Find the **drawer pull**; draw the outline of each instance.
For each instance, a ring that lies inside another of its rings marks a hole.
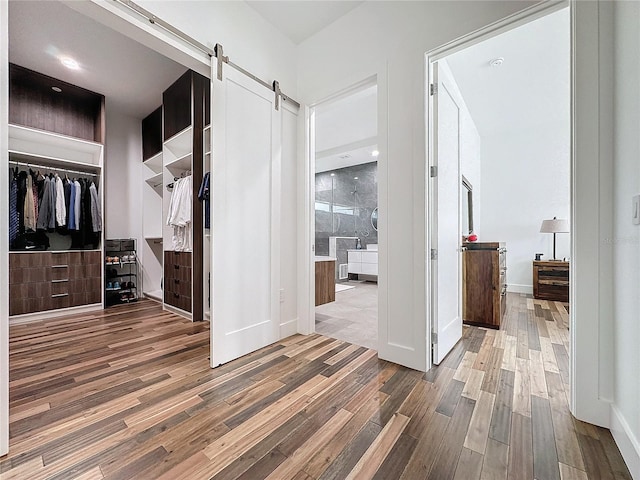
[[[69,266],[67,265],[52,265],[51,268],[66,268]]]
[[[175,298],[179,298],[179,294],[175,293],[173,294]]]
[[[70,294],[68,293],[60,293],[62,294],[57,294],[51,295],[51,298],[55,298],[68,296]]]
[[[179,284],[179,279],[174,279],[174,283],[177,284]]]
[[[52,280],[52,283],[57,283],[68,282],[69,280],[68,278],[66,279]]]
[[[176,269],[179,269],[181,267],[178,265],[174,265],[175,270]]]

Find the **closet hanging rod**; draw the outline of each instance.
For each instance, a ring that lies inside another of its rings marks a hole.
[[[146,19],[151,23],[160,27],[211,57],[218,57],[217,49],[212,49],[193,38],[134,2],[130,0],[114,0],[130,9]],[[284,101],[290,102],[297,107],[301,104],[283,93],[280,89],[277,81],[269,83],[252,74],[248,71],[238,65],[231,62],[228,56],[224,56],[223,52],[219,52],[221,56],[221,61],[225,63],[257,82],[263,85],[271,90]]]
[[[31,168],[41,169],[56,172],[61,171],[69,173],[76,173],[81,175],[88,176],[98,177],[99,175],[94,173],[68,169],[62,168],[58,168],[39,164],[35,163],[27,163],[10,160],[8,164],[13,164],[17,166],[25,166]]]

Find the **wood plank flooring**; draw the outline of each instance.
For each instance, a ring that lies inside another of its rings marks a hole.
[[[464,337],[440,366],[425,374],[379,360],[375,351],[319,335],[295,336],[213,370],[208,363],[209,334],[208,323],[190,323],[147,301],[94,313],[11,327],[10,404],[10,456],[0,458],[0,479],[320,479],[554,479],[631,479],[608,430],[576,421],[568,410],[568,317],[566,305],[509,294],[507,320],[500,331],[464,327]]]

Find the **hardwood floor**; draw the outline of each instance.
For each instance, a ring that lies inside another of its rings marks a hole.
[[[631,479],[608,430],[573,420],[568,408],[567,314],[563,304],[538,301],[510,294],[506,324],[501,331],[465,327],[464,337],[440,366],[425,375],[378,359],[374,351],[318,335],[295,336],[213,370],[208,367],[209,324],[187,322],[148,301],[95,313],[11,327],[10,429],[11,455],[0,459],[0,479],[263,479],[473,479]]]

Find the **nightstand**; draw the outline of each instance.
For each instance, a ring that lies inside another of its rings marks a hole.
[[[533,261],[533,281],[534,299],[569,302],[569,275],[570,269],[569,262],[563,261]]]

